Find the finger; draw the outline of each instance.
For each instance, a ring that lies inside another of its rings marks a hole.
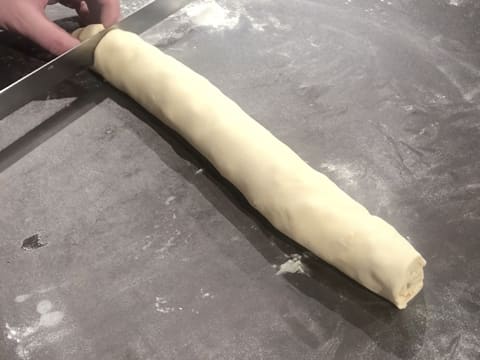
[[[60,0],[58,2],[67,7],[74,9],[77,13],[79,17],[80,23],[82,26],[90,23],[90,15],[87,3],[83,0]]]
[[[102,23],[105,27],[109,27],[115,24],[119,20],[120,16],[120,9],[119,0],[86,0],[90,14],[90,22],[95,23]]]
[[[78,16],[79,14],[80,23],[82,26],[90,23],[90,16],[91,16],[87,3],[84,1],[79,1],[75,9],[76,9]]]
[[[59,55],[69,50],[79,44],[79,41],[73,37],[61,28],[46,18],[45,14],[39,9],[33,8],[25,12],[23,17],[19,23],[15,26],[15,30],[19,33],[27,37],[45,49],[56,55]]]

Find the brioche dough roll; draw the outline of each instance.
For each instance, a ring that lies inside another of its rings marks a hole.
[[[94,69],[113,85],[130,96],[151,113],[164,121],[206,157],[222,175],[238,188],[253,207],[262,213],[277,229],[370,290],[389,300],[402,310],[423,287],[423,268],[426,262],[413,246],[390,225],[381,219],[370,214],[367,209],[350,197],[325,176],[311,167],[288,147],[252,118],[206,79],[132,33],[113,29],[102,39],[96,49]],[[81,39],[90,36],[101,28],[90,28],[76,33]]]

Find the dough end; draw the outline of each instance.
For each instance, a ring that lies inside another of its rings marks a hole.
[[[424,275],[423,269],[426,264],[426,260],[420,255],[409,265],[407,273],[408,274],[402,287],[399,293],[394,299],[394,304],[400,309],[405,309],[409,301],[415,297],[419,293],[423,287],[423,283]]]

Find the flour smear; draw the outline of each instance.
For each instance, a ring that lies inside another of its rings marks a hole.
[[[302,259],[301,255],[297,254],[293,254],[290,259],[288,259],[285,263],[281,264],[279,269],[276,273],[276,275],[293,274],[299,274],[308,275],[308,272],[305,266],[302,262],[301,259]]]
[[[240,17],[239,13],[225,8],[221,6],[214,0],[204,0],[193,2],[186,6],[180,13],[186,15],[194,26],[208,27],[217,30],[233,29],[238,25]]]

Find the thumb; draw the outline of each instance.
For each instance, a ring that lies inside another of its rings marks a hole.
[[[56,55],[59,55],[69,50],[78,44],[80,42],[47,18],[41,9],[33,8],[22,17],[21,22],[15,25],[15,30],[19,33],[30,39],[45,49]]]

